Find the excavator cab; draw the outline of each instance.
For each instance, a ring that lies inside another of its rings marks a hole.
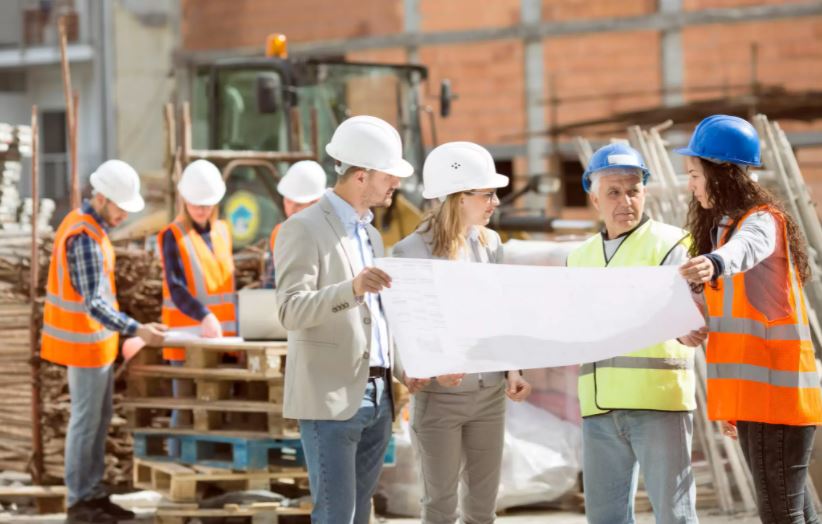
[[[351,115],[368,114],[382,118],[396,127],[402,136],[406,157],[417,169],[416,176],[403,180],[402,194],[391,209],[378,215],[378,226],[385,230],[395,229],[403,215],[406,223],[396,235],[410,234],[419,218],[421,174],[424,151],[421,137],[419,87],[426,77],[426,69],[420,66],[346,62],[341,60],[294,60],[276,57],[220,59],[199,67],[193,80],[190,121],[190,147],[193,154],[184,156],[185,163],[198,157],[197,151],[211,152],[212,156],[198,155],[216,162],[226,178],[228,189],[220,210],[232,229],[235,247],[239,249],[267,237],[276,224],[285,219],[280,195],[276,191],[277,182],[293,161],[309,158],[319,161],[326,171],[329,186],[334,184],[333,160],[323,151],[336,126]]]

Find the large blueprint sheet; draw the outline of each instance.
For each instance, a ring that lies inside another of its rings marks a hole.
[[[407,374],[412,377],[428,377],[449,373],[466,373],[561,366],[595,361],[627,353],[683,335],[704,325],[704,319],[693,302],[689,288],[675,267],[607,268],[575,268],[482,264],[454,261],[382,258],[375,263],[392,277],[392,287],[382,291],[381,296],[388,323]]]

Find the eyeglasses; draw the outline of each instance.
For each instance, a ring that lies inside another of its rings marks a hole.
[[[464,194],[475,196],[483,196],[485,200],[488,204],[494,201],[500,202],[496,191],[483,192],[477,191],[465,191]]]

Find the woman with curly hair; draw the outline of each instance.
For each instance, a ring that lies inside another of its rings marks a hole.
[[[747,173],[750,166],[760,166],[760,145],[755,127],[739,117],[714,114],[697,125],[688,147],[676,151],[686,156],[689,189],[693,194],[687,222],[693,237],[690,260],[680,268],[683,276],[693,284],[704,287],[709,335],[707,351],[708,373],[708,418],[722,421],[725,434],[739,440],[753,476],[760,518],[767,523],[818,523],[806,480],[816,425],[822,422],[822,400],[802,285],[810,274],[805,242],[795,221],[774,198]]]

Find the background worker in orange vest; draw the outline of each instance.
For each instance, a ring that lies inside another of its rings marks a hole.
[[[707,353],[708,371],[708,415],[713,420],[723,420],[726,436],[738,438],[753,476],[760,518],[767,523],[818,522],[810,493],[805,486],[816,425],[822,423],[822,401],[802,284],[811,275],[804,239],[794,219],[748,173],[749,166],[760,166],[760,141],[753,125],[735,116],[713,115],[698,124],[688,147],[677,151],[685,155],[690,189],[694,196],[689,209],[688,225],[693,237],[692,259],[681,267],[681,274],[692,283],[704,285],[709,333]]]
[[[159,324],[140,324],[119,310],[114,276],[115,254],[107,230],[121,224],[130,212],[138,212],[144,208],[138,175],[132,167],[120,160],[108,160],[89,176],[94,196],[67,215],[55,234],[53,255],[50,262],[42,337],[41,358],[66,367],[71,405],[65,452],[65,480],[68,491],[68,522],[114,522],[135,517],[133,513],[111,503],[102,484],[105,467],[105,443],[112,414],[113,364],[118,351],[119,333],[142,338],[148,344],[157,345],[163,342],[165,327]]]
[[[227,223],[218,219],[218,205],[227,190],[220,171],[215,165],[205,160],[196,160],[186,167],[177,188],[182,200],[182,210],[176,219],[158,234],[158,244],[162,249],[162,264],[164,272],[162,320],[171,329],[207,338],[236,335],[236,299],[232,242]],[[166,347],[162,356],[173,365],[182,365],[185,359],[185,349]],[[190,394],[184,388],[193,386],[177,380],[173,380],[174,397]],[[177,441],[172,438],[169,442],[169,451],[172,456],[178,455]],[[181,424],[180,413],[175,410],[172,414],[171,427]]]
[[[283,207],[286,218],[287,218],[317,202],[323,195],[326,189],[326,174],[321,165],[314,161],[307,160],[297,162],[292,165],[277,185],[277,190],[283,198]],[[272,231],[269,242],[269,260],[263,285],[268,288],[273,288],[275,280],[273,255],[275,242],[281,226],[281,221]]]

